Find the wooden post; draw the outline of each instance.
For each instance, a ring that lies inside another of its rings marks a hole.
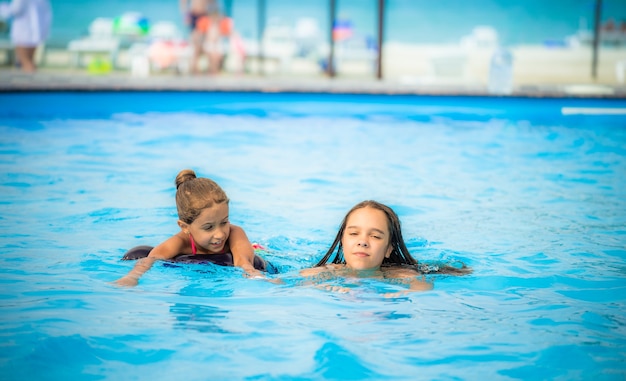
[[[385,7],[384,0],[378,0],[378,24],[377,47],[377,79],[381,80],[383,75],[382,72],[382,51],[383,47],[384,17],[384,9]]]
[[[224,3],[224,12],[223,12],[226,17],[232,18],[232,6],[233,0],[225,0]]]
[[[593,49],[592,58],[592,78],[597,79],[598,50],[599,48],[600,38],[601,16],[602,0],[596,0],[595,4],[594,25]]]
[[[330,77],[335,77],[336,73],[335,72],[335,62],[334,64],[335,56],[335,51],[334,34],[334,30],[336,19],[336,0],[330,0],[330,10],[329,14],[330,18],[330,31],[329,38],[330,50],[328,60],[327,72]]]
[[[257,34],[258,50],[258,56],[259,74],[264,75],[265,73],[265,60],[264,56],[263,35],[265,27],[266,11],[265,0],[258,0],[257,5],[257,12],[258,18],[257,22],[258,30]]]

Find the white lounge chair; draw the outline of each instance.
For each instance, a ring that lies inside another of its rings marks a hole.
[[[0,39],[0,52],[2,52],[3,62],[2,60],[2,65],[12,65],[15,59],[14,56],[14,47],[10,40],[8,39]]]
[[[170,21],[159,21],[150,26],[148,37],[151,39],[176,40],[183,38],[182,33],[176,24]]]
[[[622,60],[620,60],[615,63],[615,69],[616,79],[619,84],[624,84],[625,80],[626,68],[626,59]]]
[[[294,31],[294,38],[297,48],[297,55],[301,57],[306,57],[313,56],[313,58],[317,58],[315,55],[324,41],[321,29],[317,20],[317,19],[310,17],[303,17],[296,20]]]
[[[120,39],[114,35],[113,24],[113,19],[107,18],[97,18],[89,25],[89,35],[86,37],[70,41],[68,45],[68,50],[72,55],[72,64],[75,68],[81,66],[81,59],[84,54],[94,55],[107,54],[113,67],[116,67],[117,56],[120,48]]]
[[[289,72],[292,59],[296,56],[298,48],[294,36],[293,28],[273,20],[265,27],[262,37],[262,46],[259,46],[258,42],[249,40],[244,42],[245,48],[245,58],[246,62],[244,64],[246,71],[250,71],[251,62],[255,61],[257,69],[261,69],[261,54],[262,52],[263,72],[267,71],[269,66],[270,71],[285,73]]]

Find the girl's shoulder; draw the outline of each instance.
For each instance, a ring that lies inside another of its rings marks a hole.
[[[150,256],[162,259],[169,259],[179,254],[191,254],[191,247],[189,237],[181,232],[179,232],[158,245],[150,252]]]
[[[233,235],[233,234],[238,237],[242,236],[240,235],[245,235],[245,231],[240,226],[232,224],[230,224],[230,234]]]
[[[230,223],[230,229],[241,230],[243,230],[240,226]]]
[[[316,276],[324,273],[335,272],[340,269],[345,267],[345,265],[337,264],[325,264],[327,265],[317,267],[307,268],[300,270],[300,275],[307,277]]]
[[[381,272],[382,271],[385,278],[406,278],[415,277],[421,274],[413,267],[401,266],[386,266],[381,268]]]

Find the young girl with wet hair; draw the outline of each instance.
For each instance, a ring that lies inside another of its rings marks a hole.
[[[258,268],[263,269],[265,264],[261,258],[255,256],[254,249],[243,229],[229,223],[229,200],[226,194],[219,185],[210,179],[197,177],[194,171],[186,169],[179,172],[175,181],[177,189],[176,194],[176,202],[179,219],[178,224],[181,230],[157,246],[153,248],[143,246],[130,251],[122,259],[140,259],[133,269],[125,276],[117,280],[117,284],[125,286],[133,286],[137,284],[140,277],[149,270],[156,260],[169,260],[182,256],[191,257],[197,255],[206,257],[210,262],[241,267],[250,276],[262,276]]]
[[[423,274],[436,273],[459,275],[470,274],[471,270],[463,264],[459,267],[454,267],[449,265],[431,266],[420,264],[409,252],[402,236],[400,220],[397,215],[390,207],[375,201],[367,200],[355,205],[344,218],[334,241],[324,257],[312,268],[302,270],[300,275],[309,276],[322,276],[329,273],[337,275],[353,275],[401,279],[408,284],[410,291],[432,290],[432,284],[418,277]]]

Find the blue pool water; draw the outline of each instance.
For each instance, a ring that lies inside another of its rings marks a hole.
[[[613,100],[202,93],[0,93],[0,378],[50,380],[200,380],[219,379],[252,380],[366,379],[379,380],[624,380],[626,372],[626,116],[613,113],[626,109],[625,100]],[[173,179],[185,167],[218,181],[231,197],[231,220],[245,228],[250,238],[269,248],[263,255],[280,269],[284,285],[243,278],[239,269],[203,265],[168,266],[156,264],[133,289],[119,288],[110,283],[128,272],[133,263],[119,261],[125,250],[139,244],[154,245],[177,231]],[[465,261],[475,272],[465,277],[433,276],[434,291],[386,299],[381,294],[401,287],[363,278],[351,294],[338,294],[306,286],[297,271],[316,262],[329,246],[344,215],[353,204],[369,198],[390,204],[399,213],[409,248],[416,258],[427,261]]]

